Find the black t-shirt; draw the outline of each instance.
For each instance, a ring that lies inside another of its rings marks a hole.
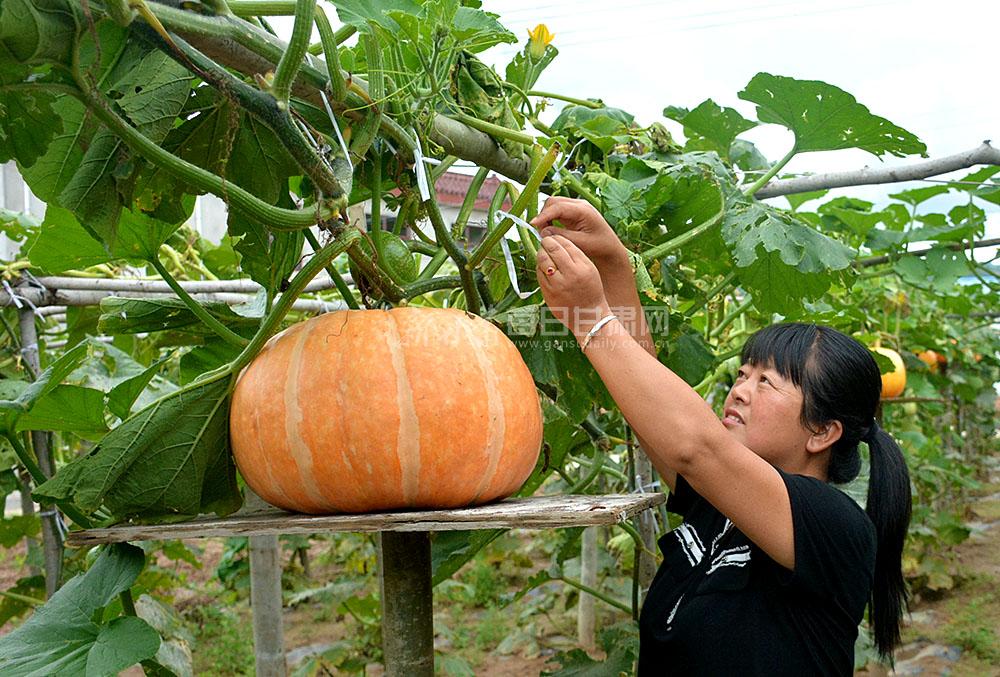
[[[667,509],[684,516],[684,523],[658,541],[664,557],[641,610],[639,676],[665,675],[852,675],[854,645],[872,585],[876,545],[874,527],[866,513],[845,493],[815,478],[780,472],[789,493],[794,527],[795,572],[777,564],[679,476]]]

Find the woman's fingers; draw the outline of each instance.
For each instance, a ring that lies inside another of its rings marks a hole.
[[[561,269],[567,272],[573,269],[575,263],[571,255],[565,245],[569,245],[575,249],[574,245],[566,239],[559,236],[552,236],[541,239],[542,249],[548,254],[556,268]]]
[[[555,234],[547,236],[559,244],[566,253],[571,261],[575,263],[581,263],[587,259],[586,255],[571,239],[566,237],[562,234]]]
[[[541,287],[547,285],[551,282],[551,277],[558,272],[557,268],[548,252],[543,248],[538,250],[536,264],[536,275]]]
[[[558,220],[567,228],[575,229],[580,221],[580,215],[575,202],[566,198],[552,197],[547,199],[540,213],[529,222],[537,229],[541,229],[551,225],[553,221]]]

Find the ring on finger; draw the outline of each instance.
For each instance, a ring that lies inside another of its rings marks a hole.
[[[545,273],[546,275],[551,277],[557,270],[558,269],[552,266],[550,266],[545,269]]]

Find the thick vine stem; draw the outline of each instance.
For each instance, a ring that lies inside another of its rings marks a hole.
[[[223,324],[194,299],[190,295],[165,268],[155,255],[148,260],[161,277],[188,308],[221,338],[232,345],[241,348],[247,345],[249,341],[231,330]]]
[[[495,137],[501,138],[522,144],[529,148],[533,147],[535,143],[535,139],[529,134],[481,120],[463,113],[456,113],[455,118],[460,122],[468,126]]]
[[[337,29],[333,34],[334,44],[339,46],[357,32],[357,28],[350,24],[346,24]],[[325,48],[322,42],[309,45],[308,51],[310,54],[317,55],[324,53]],[[318,7],[317,10],[322,9]]]
[[[433,291],[444,289],[453,289],[463,286],[463,281],[461,277],[453,275],[433,278],[426,280],[419,280],[409,284],[404,287],[404,294],[405,298],[413,298],[427,293]]]
[[[752,303],[752,298],[747,297],[727,314],[710,332],[710,338],[714,339],[718,338],[727,327],[735,320],[739,317],[749,308]]]
[[[336,212],[323,205],[317,210],[294,210],[281,208],[271,205],[233,183],[224,183],[222,179],[213,173],[177,157],[151,140],[112,111],[108,103],[96,93],[85,90],[81,82],[79,98],[97,118],[124,141],[128,147],[154,164],[194,187],[226,200],[238,210],[276,230],[298,230],[315,224],[318,220],[334,216]]]
[[[1000,165],[1000,149],[993,148],[987,140],[975,148],[956,154],[918,163],[903,167],[873,168],[823,174],[773,181],[765,185],[755,193],[759,199],[839,187],[899,182],[922,179],[983,164]]]
[[[296,15],[298,6],[295,0],[229,0],[228,4],[230,12],[239,17],[262,16],[291,16]]]
[[[281,57],[275,70],[271,88],[272,93],[276,100],[279,109],[287,111],[291,87],[306,55],[316,6],[316,0],[297,0],[295,5],[293,31],[287,48]]]
[[[475,205],[476,200],[484,182],[490,170],[481,167],[474,176],[467,191],[464,199],[452,227],[452,233],[455,238],[461,238]]]
[[[321,46],[325,59],[332,98],[335,102],[340,103],[345,102],[347,95],[347,87],[340,65],[338,45],[335,34],[328,18],[322,7],[317,7],[315,13],[314,20],[321,39]]]
[[[585,585],[573,579],[572,579],[563,576],[551,579],[553,580],[560,581],[581,591],[589,594],[611,606],[624,612],[631,615],[632,611],[630,606],[615,599],[605,594],[600,591]],[[616,525],[621,527],[621,524]]]

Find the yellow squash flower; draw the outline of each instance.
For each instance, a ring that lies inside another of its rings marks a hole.
[[[545,24],[538,24],[534,29],[528,31],[529,39],[528,52],[531,57],[536,60],[540,60],[544,55],[546,48],[554,39],[554,34],[550,32]]]

